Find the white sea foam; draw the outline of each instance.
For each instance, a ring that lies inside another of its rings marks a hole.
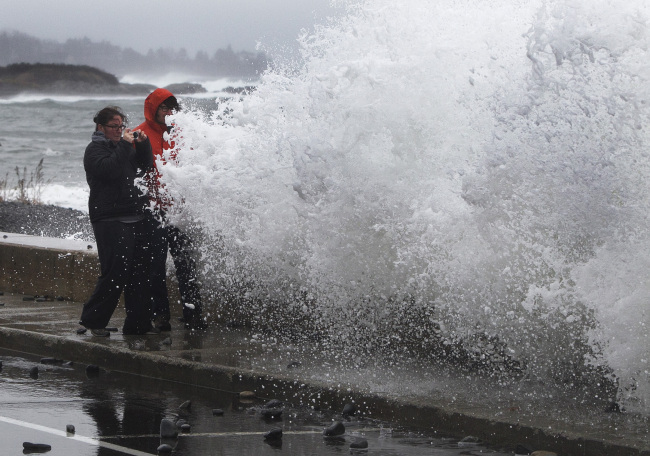
[[[87,187],[83,187],[66,186],[59,184],[48,184],[43,187],[41,199],[43,203],[78,210],[87,213],[88,211],[88,202],[89,192]]]
[[[346,343],[400,348],[400,339],[443,350],[464,346],[468,363],[479,365],[487,358],[516,360],[530,376],[548,382],[581,383],[600,368],[618,380],[620,398],[628,408],[650,414],[650,346],[648,300],[649,137],[644,128],[650,117],[650,68],[644,54],[650,43],[650,5],[643,2],[593,0],[536,2],[489,1],[413,1],[406,5],[384,0],[351,4],[348,16],[302,39],[303,65],[265,73],[254,95],[227,103],[228,114],[179,113],[173,118],[182,131],[176,164],[163,167],[163,179],[172,195],[185,203],[175,216],[179,223],[199,224],[206,238],[203,246],[206,282],[221,290],[243,289],[239,299],[260,315],[271,315],[273,302]]]

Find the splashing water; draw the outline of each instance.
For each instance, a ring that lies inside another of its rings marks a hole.
[[[181,132],[176,164],[164,166],[163,179],[171,195],[185,202],[173,217],[201,230],[205,281],[221,299],[237,304],[262,325],[294,318],[336,344],[386,352],[422,353],[485,371],[519,373],[547,381],[577,385],[596,383],[606,374],[618,385],[618,399],[629,409],[650,413],[649,334],[648,145],[650,69],[647,63],[650,9],[646,3],[595,0],[532,2],[492,1],[413,1],[406,4],[378,0],[347,4],[347,14],[301,38],[302,60],[299,65],[281,65],[264,74],[256,91],[209,114],[189,110],[173,117]]]

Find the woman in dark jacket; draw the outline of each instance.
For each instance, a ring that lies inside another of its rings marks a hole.
[[[123,334],[157,334],[151,323],[151,311],[149,277],[151,258],[148,243],[153,227],[151,217],[146,215],[147,197],[137,186],[136,179],[143,176],[153,165],[150,141],[146,134],[139,130],[132,131],[125,128],[126,117],[118,107],[106,107],[98,112],[93,120],[96,126],[91,143],[87,146],[84,157],[84,167],[90,191],[89,202],[89,214],[97,244],[101,272],[93,293],[83,307],[80,324],[91,330],[94,336],[109,336],[110,332],[106,328],[124,290],[126,317],[123,328]]]

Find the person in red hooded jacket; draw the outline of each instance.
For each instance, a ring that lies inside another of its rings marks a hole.
[[[165,133],[170,133],[173,127],[166,124],[166,117],[180,109],[177,99],[168,89],[158,88],[147,97],[144,104],[145,121],[136,128],[144,132],[151,142],[154,164],[154,170],[146,177],[151,198],[154,203],[156,215],[160,220],[160,224],[155,231],[152,242],[153,247],[151,273],[151,284],[152,306],[155,326],[162,331],[171,331],[170,316],[170,307],[166,279],[166,268],[167,250],[171,253],[175,267],[183,308],[183,321],[187,329],[204,329],[208,326],[202,314],[202,302],[193,251],[193,244],[191,238],[177,227],[166,222],[165,213],[171,203],[161,190],[159,166],[164,159],[163,152],[174,148],[174,144],[165,137]]]

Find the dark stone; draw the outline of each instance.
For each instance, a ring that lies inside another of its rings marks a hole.
[[[67,424],[69,425],[66,425],[66,432],[69,433],[74,434],[75,432],[75,426],[71,424]]]
[[[515,455],[530,455],[532,452],[532,450],[524,445],[518,444],[515,448]]]
[[[186,423],[180,426],[181,430],[185,433],[189,433],[191,430],[191,425]]]
[[[87,332],[87,328],[79,328],[81,329],[77,329],[76,333],[80,335],[85,334]]]
[[[118,330],[118,328],[116,327],[106,327],[105,330],[112,332],[117,332]]]
[[[326,436],[330,437],[343,435],[345,432],[345,427],[342,422],[338,421],[327,428],[323,431],[323,435]]]
[[[45,358],[43,358],[40,360],[41,364],[52,364],[50,365],[59,364],[63,364],[64,361],[60,359],[47,357]]]
[[[24,450],[27,450],[37,452],[41,452],[50,451],[51,449],[51,445],[39,443],[23,442],[23,446]]]
[[[35,301],[38,302],[46,302],[47,300],[48,299],[43,297],[42,297],[35,298]]]
[[[264,443],[268,445],[272,448],[276,450],[278,450],[282,449],[282,443],[283,445],[282,439],[266,439],[265,438]]]
[[[283,431],[279,428],[275,428],[271,430],[264,434],[264,439],[267,440],[278,440],[282,439]]]
[[[364,449],[368,448],[368,441],[365,439],[360,439],[353,442],[349,445],[351,449]]]
[[[162,419],[160,425],[160,434],[161,438],[173,438],[173,439],[177,438],[178,434],[175,424],[172,420],[168,419]]]
[[[297,368],[301,366],[301,363],[297,361],[290,362],[287,366],[288,369],[293,369]]]
[[[23,296],[22,300],[25,301],[33,301],[35,300],[34,296],[33,296],[25,295],[27,296]]]
[[[481,441],[479,438],[472,436],[466,436],[458,442],[459,447],[460,446],[472,446],[477,445],[481,443]]]
[[[100,373],[100,367],[96,365],[86,365],[86,375],[89,377],[97,377]]]
[[[180,419],[176,421],[176,425],[179,430],[183,425],[188,424],[188,422],[187,421],[183,419]]]
[[[277,408],[267,409],[265,408],[260,411],[262,417],[271,419],[275,419],[279,418],[282,414],[284,410]]]
[[[224,414],[224,410],[222,409],[212,409],[212,415],[215,416],[223,416]]]
[[[3,306],[5,306],[5,303],[0,303],[0,307]]]
[[[29,376],[34,379],[37,379],[39,375],[39,370],[37,366],[35,366],[31,368],[29,372]]]
[[[355,415],[357,411],[357,407],[355,404],[349,403],[344,406],[342,413],[342,415],[346,417],[353,416]]]
[[[6,239],[8,238],[8,235],[3,235],[3,238]]]
[[[87,244],[87,249],[90,250],[94,247],[93,246],[89,244],[88,246]]]
[[[190,410],[191,408],[191,402],[192,401],[188,400],[184,402],[179,406],[179,409],[184,410]]]
[[[57,301],[63,301],[66,299],[62,296],[56,296],[55,299]]]
[[[621,410],[620,405],[616,402],[611,402],[605,409],[604,411],[607,413],[621,413]]]
[[[162,444],[157,448],[157,452],[160,453],[170,453],[173,451],[173,447],[171,445],[164,443],[166,444]]]
[[[277,399],[272,399],[264,405],[264,408],[275,408],[282,407],[283,403],[283,402]]]

